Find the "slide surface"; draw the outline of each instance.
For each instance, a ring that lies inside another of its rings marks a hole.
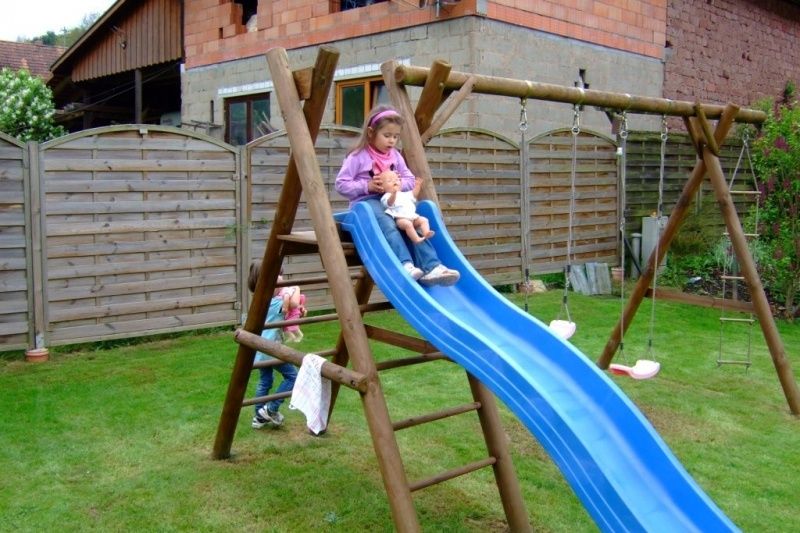
[[[428,217],[436,234],[431,240],[444,264],[461,272],[461,281],[450,287],[424,287],[410,278],[387,245],[368,206],[357,204],[351,211],[337,215],[345,230],[349,232],[370,275],[398,311],[421,335],[482,382],[512,410],[553,459],[599,528],[605,531],[640,531],[711,532],[739,530],[688,474],[658,434],[627,396],[590,360],[570,344],[553,335],[546,325],[522,311],[499,294],[475,271],[453,243],[434,204],[428,201],[419,203],[419,213]]]

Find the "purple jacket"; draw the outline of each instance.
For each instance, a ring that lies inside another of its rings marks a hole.
[[[350,201],[350,208],[355,203],[369,197],[379,198],[381,194],[368,194],[368,184],[372,176],[372,160],[365,148],[347,155],[335,181],[335,190]],[[394,169],[401,179],[401,191],[413,190],[415,182],[415,177],[408,168],[401,154],[393,147],[391,152],[394,158]]]

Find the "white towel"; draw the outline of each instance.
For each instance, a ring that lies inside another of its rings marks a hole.
[[[331,395],[331,385],[330,380],[321,376],[322,365],[327,360],[315,354],[307,354],[303,360],[294,385],[289,407],[300,411],[305,414],[307,421],[307,426],[316,436],[326,429]]]

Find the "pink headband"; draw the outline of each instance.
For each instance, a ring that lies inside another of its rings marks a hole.
[[[398,112],[392,109],[388,109],[378,113],[370,119],[369,124],[370,127],[374,125],[377,121],[385,117],[394,116],[400,116]]]

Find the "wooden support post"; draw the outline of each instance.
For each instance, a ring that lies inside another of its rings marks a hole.
[[[528,532],[532,530],[526,508],[508,447],[506,434],[503,430],[495,400],[492,392],[477,379],[468,373],[467,375],[474,400],[482,405],[478,413],[488,453],[497,460],[493,466],[495,477],[510,532]]]
[[[244,330],[240,329],[235,332],[235,339],[240,343],[246,345],[299,367],[307,354],[295,350],[278,342],[272,341]],[[367,385],[365,376],[341,366],[326,361],[322,365],[320,373],[324,377],[336,383],[345,385],[361,392],[365,392]]]
[[[656,265],[660,264],[667,252],[672,241],[687,214],[694,195],[701,185],[707,169],[704,160],[699,160],[694,169],[669,217],[667,224],[657,246],[655,248],[627,303],[622,316],[615,326],[597,363],[600,368],[607,369],[625,333],[630,325],[654,277],[656,270]],[[719,144],[723,142],[733,124],[739,108],[730,104],[725,109],[717,125],[714,137]]]
[[[468,374],[471,389],[475,400],[483,405],[479,412],[480,421],[489,453],[497,459],[493,466],[496,480],[508,522],[511,531],[527,531],[531,530],[520,488],[507,447],[494,398],[490,391],[476,379]],[[384,80],[393,103],[398,111],[406,119],[406,125],[403,129],[402,140],[409,168],[416,174],[426,177],[424,184],[429,190],[430,198],[436,199],[434,186],[430,179],[431,175],[420,134],[413,117],[413,111],[405,88],[396,81],[393,76],[397,64],[394,60],[382,64]]]
[[[283,48],[274,48],[267,52],[267,59],[290,144],[317,238],[320,252],[329,280],[334,305],[339,313],[342,331],[354,369],[368,377],[367,391],[361,397],[396,528],[403,532],[419,532],[419,524],[384,397],[354,292],[351,285],[347,265],[316,155],[314,144],[305,119],[300,109],[297,91],[292,76],[286,52]]]
[[[714,135],[711,125],[706,116],[702,105],[698,101],[695,105],[696,114],[702,131],[704,140],[706,145],[715,156],[719,156],[720,152],[719,145],[716,141]]]
[[[298,176],[298,166],[294,154],[289,163],[262,262],[263,266],[251,302],[243,330],[260,335],[266,319],[267,310],[282,263],[281,244],[277,236],[290,232],[294,221],[302,189]],[[212,457],[216,459],[228,458],[255,355],[255,349],[240,344],[238,350],[217,431]],[[311,98],[307,100],[301,114],[298,100],[294,101],[299,115],[304,116],[312,143],[318,133],[339,54],[334,48],[321,47],[315,67]],[[294,80],[290,72],[291,83],[294,90]]]
[[[394,76],[395,70],[398,63],[393,60],[382,64],[381,68],[386,86],[392,102],[399,113],[404,117],[406,124],[401,133],[401,139],[407,164],[414,174],[423,180],[420,198],[430,199],[438,204],[438,198],[432,180],[432,176],[418,129],[414,117],[414,112],[404,86],[397,83]]]
[[[374,288],[374,282],[365,267],[362,266],[358,280],[355,286],[355,296],[359,306],[366,306]],[[335,364],[346,367],[349,361],[349,354],[343,333],[340,332],[335,349],[335,354],[332,360]],[[332,417],[340,386],[336,383],[332,383],[331,392],[331,399],[329,409],[329,420]]]
[[[424,131],[428,129],[436,111],[442,105],[444,89],[443,83],[447,78],[451,69],[451,65],[443,60],[435,60],[431,68],[431,72],[426,81],[419,99],[415,113],[415,120],[418,131]]]
[[[740,270],[748,286],[753,305],[768,347],[788,404],[792,415],[800,415],[800,393],[789,361],[786,356],[785,349],[779,334],[754,261],[750,253],[747,240],[729,191],[719,159],[707,146],[704,152],[704,160],[715,195],[727,227],[728,234],[739,264]]]
[[[463,101],[471,94],[475,81],[475,77],[471,76],[467,81],[453,96],[442,110],[434,119],[426,129],[419,129],[424,132],[421,136],[421,142],[425,146],[429,141],[441,128],[455,112]]]

